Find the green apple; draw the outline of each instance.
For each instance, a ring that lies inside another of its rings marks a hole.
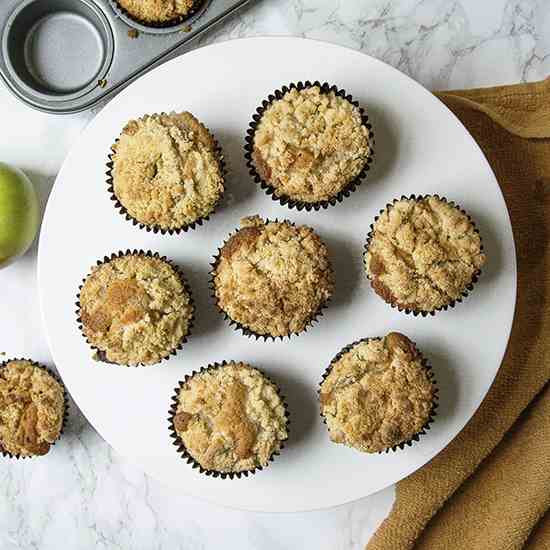
[[[39,207],[37,194],[32,183],[24,173],[17,169],[0,162],[0,268],[5,266],[19,256],[26,252],[35,238],[39,224]]]

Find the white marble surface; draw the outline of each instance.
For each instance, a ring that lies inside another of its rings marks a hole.
[[[338,509],[298,514],[255,514],[223,509],[176,493],[158,485],[110,450],[72,405],[70,422],[63,438],[45,458],[29,461],[0,461],[0,546],[1,550],[52,549],[197,549],[223,546],[229,549],[275,550],[305,548],[348,550],[362,548],[392,505],[393,488]],[[431,89],[480,86],[545,78],[550,72],[550,4],[545,0],[261,0],[218,30],[203,38],[197,45],[230,38],[266,34],[297,35],[330,41],[358,49],[392,64]],[[18,165],[30,175],[45,202],[63,158],[94,113],[90,112],[68,117],[54,117],[33,111],[18,102],[0,85],[0,160]],[[13,266],[0,271],[0,351],[12,356],[27,356],[51,365],[38,310],[35,275],[36,246]]]

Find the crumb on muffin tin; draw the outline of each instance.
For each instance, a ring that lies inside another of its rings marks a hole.
[[[127,214],[143,226],[163,230],[180,230],[207,218],[214,210],[224,193],[223,163],[219,148],[209,130],[189,112],[147,115],[127,123],[117,141],[112,147],[111,166],[108,173],[113,195]]]
[[[168,261],[155,255],[128,251],[94,267],[84,282],[79,295],[79,317],[84,335],[106,361],[124,365],[148,365],[158,363],[175,351],[190,333],[194,310],[192,299],[180,274]]]
[[[368,127],[364,124],[361,110],[345,97],[340,96],[332,90],[324,92],[318,84],[300,89],[293,87],[280,98],[273,100],[261,115],[254,132],[252,148],[252,159],[259,176],[273,187],[275,196],[308,203],[317,203],[335,198],[351,182],[362,172],[372,153]]]
[[[460,299],[476,280],[486,259],[479,234],[469,216],[454,205],[437,196],[413,197],[395,201],[382,212],[374,223],[368,241],[364,259],[365,267],[373,288],[385,301],[402,309],[424,313],[432,313],[453,304]]]
[[[277,453],[288,436],[286,408],[276,386],[258,370],[243,362],[219,364],[192,375],[182,384],[177,393],[176,408],[172,426],[184,446],[187,454],[205,470],[209,472],[232,473],[246,472],[265,467],[273,455]]]
[[[409,441],[425,429],[433,414],[437,390],[423,359],[413,342],[407,336],[394,332],[382,338],[369,338],[345,348],[331,364],[321,385],[319,394],[321,413],[327,424],[331,440],[368,453],[382,452]]]
[[[258,216],[241,219],[241,228],[223,245],[215,262],[212,274],[213,289],[218,306],[233,321],[257,335],[279,337],[300,333],[312,322],[331,297],[334,286],[334,280],[326,246],[311,228],[306,226],[295,226],[287,221],[280,222],[264,221]]]
[[[39,365],[27,360],[11,360],[0,365],[0,449],[12,456],[21,457],[37,456],[46,454],[54,442],[60,437],[65,411],[65,396],[63,387],[55,378]]]

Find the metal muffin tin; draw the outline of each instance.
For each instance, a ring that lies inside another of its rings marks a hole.
[[[0,75],[10,90],[20,99],[36,109],[57,114],[69,114],[90,108],[168,57],[178,48],[187,43],[252,0],[203,0],[189,18],[173,26],[157,27],[135,22],[118,7],[115,0],[0,0]]]

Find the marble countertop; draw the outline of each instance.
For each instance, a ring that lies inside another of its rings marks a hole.
[[[390,509],[394,498],[393,487],[352,504],[329,510],[296,514],[257,514],[224,509],[178,494],[148,478],[107,446],[81,415],[75,405],[71,403],[71,418],[63,438],[47,456],[36,461],[3,461],[0,470],[0,546],[3,550],[52,549],[177,549],[194,550],[213,547],[272,550],[303,548],[349,550],[362,548]],[[432,90],[492,85],[541,79],[550,74],[550,11],[547,0],[332,0],[260,0],[193,45],[252,35],[295,35],[330,41],[360,50],[393,65]],[[0,86],[0,113],[2,121],[0,136],[0,159],[26,170],[39,191],[43,207],[64,156],[95,112],[62,117],[43,114],[22,105]],[[26,356],[51,365],[51,359],[42,329],[36,289],[36,245],[14,265],[0,271],[0,350],[9,357]]]

